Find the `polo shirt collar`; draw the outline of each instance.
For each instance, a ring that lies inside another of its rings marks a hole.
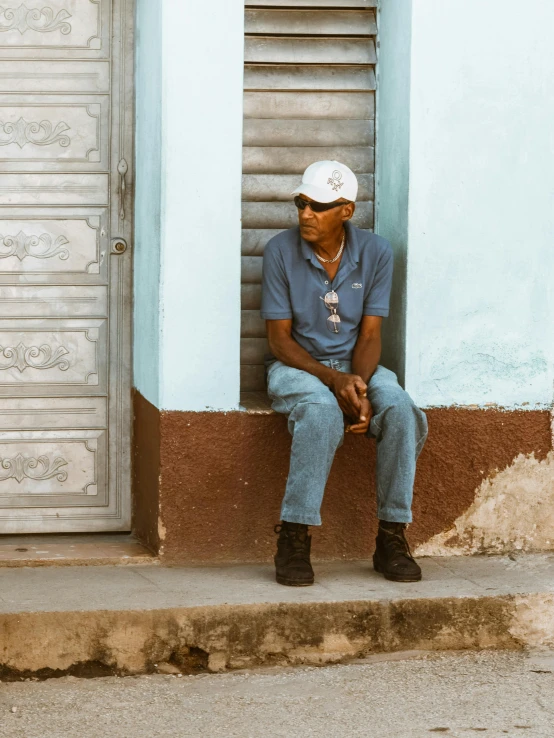
[[[298,236],[300,243],[301,250],[303,257],[307,260],[311,261],[316,265],[318,265],[318,262],[315,256],[313,249],[309,245],[301,236],[299,227],[297,225],[298,231]]]

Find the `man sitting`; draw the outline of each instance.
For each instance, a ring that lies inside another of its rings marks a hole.
[[[411,554],[405,535],[406,525],[412,521],[411,508],[416,461],[427,436],[427,418],[398,383],[396,375],[380,365],[382,319],[388,315],[394,255],[386,239],[356,228],[349,222],[354,213],[358,187],[356,176],[347,166],[335,161],[319,161],[306,168],[301,184],[293,193],[300,225],[271,238],[264,251],[261,317],[265,319],[271,356],[268,360],[268,391],[275,411],[288,415],[288,428],[293,438],[289,473],[281,513],[275,562],[277,583],[292,586],[310,586],[315,579],[310,560],[309,525],[321,525],[320,508],[335,452],[342,442],[344,431],[377,439],[377,497],[379,524],[373,563],[376,570],[392,581],[411,582],[421,580],[421,570]]]

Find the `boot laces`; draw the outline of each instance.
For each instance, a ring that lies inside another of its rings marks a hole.
[[[281,524],[277,524],[274,528],[275,533],[279,534],[283,533],[292,549],[289,555],[289,560],[296,560],[310,563],[309,544],[309,536],[307,531],[291,530],[290,528],[286,528]]]
[[[404,534],[404,528],[400,528],[400,532],[392,531],[382,528],[381,529],[386,534],[385,543],[392,553],[404,556],[411,560],[415,560],[412,554],[407,540]]]

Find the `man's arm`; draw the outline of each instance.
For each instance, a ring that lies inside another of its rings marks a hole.
[[[288,366],[305,371],[317,377],[323,383],[331,389],[344,413],[353,418],[358,418],[362,407],[360,396],[365,394],[367,386],[362,377],[355,374],[348,374],[330,368],[313,358],[292,336],[292,320],[266,320],[267,332],[270,349],[273,355],[280,361]]]
[[[363,381],[367,384],[377,368],[381,353],[381,332],[382,318],[377,316],[363,315],[358,338],[354,349],[352,363],[352,371],[362,377]]]
[[[366,316],[362,318],[359,335],[353,352],[352,371],[362,377],[365,383],[369,383],[371,377],[377,368],[381,352],[381,330],[382,318],[377,316]],[[347,431],[357,434],[365,434],[368,429],[371,417],[371,407],[369,401],[366,397],[361,399],[361,407],[359,416],[353,416],[358,421],[347,428]]]

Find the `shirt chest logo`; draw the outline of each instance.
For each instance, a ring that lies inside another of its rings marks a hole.
[[[352,284],[352,288],[355,289],[361,289],[362,287],[362,283],[358,283],[356,282]]]

